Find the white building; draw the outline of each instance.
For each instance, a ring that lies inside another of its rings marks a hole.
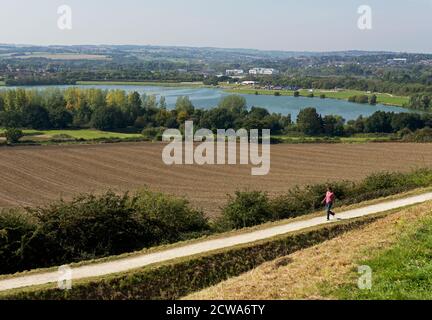
[[[274,75],[279,73],[279,71],[275,69],[271,68],[254,68],[250,70],[249,69],[249,74],[252,75]]]
[[[245,85],[254,85],[257,83],[254,81],[244,81],[240,84]]]
[[[229,76],[240,76],[244,75],[244,70],[240,69],[229,69],[231,70],[226,70],[226,75]]]

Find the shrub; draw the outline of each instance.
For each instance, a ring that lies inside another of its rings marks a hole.
[[[86,195],[79,196],[70,202],[59,201],[49,206],[29,210],[30,214],[37,218],[40,225],[38,232],[46,238],[46,246],[50,249],[52,260],[45,261],[47,265],[71,261],[89,259],[131,251],[145,247],[150,239],[147,239],[148,231],[136,222],[133,218],[133,209],[128,205],[129,195],[118,196],[110,191],[102,196]]]
[[[404,141],[414,142],[423,143],[427,143],[432,142],[432,129],[428,127],[425,128],[417,130],[413,133],[404,135],[403,137]]]
[[[223,217],[218,221],[218,225],[227,229],[237,229],[252,226],[263,223],[272,219],[272,215],[270,209],[268,196],[264,193],[256,191],[251,192],[236,192],[234,197],[230,196],[229,201],[223,210]]]
[[[12,273],[18,270],[24,270],[31,267],[25,260],[24,255],[28,252],[24,252],[26,246],[25,245],[34,235],[36,231],[36,225],[23,213],[15,210],[7,211],[2,211],[0,215],[0,273]]]
[[[210,227],[202,212],[191,209],[187,201],[162,194],[143,191],[131,197],[127,194],[119,195],[109,192],[100,196],[90,195],[81,195],[70,202],[58,201],[48,206],[31,209],[26,209],[25,213],[8,212],[0,214],[0,258],[2,262],[0,271],[11,273],[40,267],[44,267],[120,254],[137,250],[156,245],[169,243],[191,238],[208,233]]]
[[[152,236],[156,243],[169,243],[184,240],[202,235],[209,231],[209,224],[202,211],[199,211],[191,208],[189,202],[185,199],[167,195],[160,193],[154,193],[147,190],[142,190],[132,199],[132,207],[135,213],[135,218],[141,225],[150,227]]]
[[[269,221],[292,218],[314,212],[322,207],[321,201],[323,200],[327,186],[331,185],[337,197],[337,204],[347,205],[399,193],[416,188],[429,186],[432,185],[432,169],[421,169],[406,173],[390,173],[386,172],[373,174],[369,176],[362,181],[356,183],[347,181],[319,184],[302,187],[295,187],[284,194],[269,200],[266,194],[259,192],[237,192],[234,198],[230,198],[228,205],[224,208],[221,220],[225,222],[225,228],[239,228],[245,226],[251,226]]]
[[[165,132],[166,128],[162,127],[154,128],[156,127],[152,127],[148,128],[145,128],[142,132],[142,134],[145,138],[156,141],[161,141],[162,139],[163,133]]]
[[[19,140],[23,137],[23,133],[22,130],[14,128],[9,128],[5,131],[5,135],[7,143],[12,144],[19,142]]]

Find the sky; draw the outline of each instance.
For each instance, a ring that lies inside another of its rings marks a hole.
[[[36,0],[0,0],[0,43],[48,45],[91,44],[116,44],[161,45],[232,48],[250,48],[268,50],[305,51],[375,50],[432,53],[432,0],[249,0]],[[57,12],[60,5],[68,5],[72,11],[72,30],[59,30],[57,22],[60,16]],[[358,26],[360,15],[357,10],[362,4],[371,7],[372,29],[361,30]]]

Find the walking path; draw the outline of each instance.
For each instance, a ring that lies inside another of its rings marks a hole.
[[[243,244],[251,243],[291,232],[300,230],[332,222],[327,222],[325,217],[316,217],[311,219],[287,223],[283,225],[275,226],[259,230],[232,236],[211,240],[206,240],[196,243],[153,253],[146,253],[139,255],[106,262],[77,267],[72,270],[72,279],[74,280],[107,275],[127,271],[156,263],[163,262],[182,257],[185,257]],[[390,210],[421,203],[432,200],[432,192],[424,194],[385,202],[339,213],[337,217],[344,220],[347,220],[383,212]],[[49,272],[18,276],[12,278],[0,280],[0,291],[50,283],[56,283],[59,278],[59,272]]]

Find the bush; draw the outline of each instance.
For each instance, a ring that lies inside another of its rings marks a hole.
[[[425,127],[427,128],[417,130],[413,133],[405,133],[403,136],[403,140],[409,142],[425,143],[429,143],[432,142],[432,129],[428,127]]]
[[[27,252],[25,252],[25,244],[34,237],[36,230],[36,224],[32,221],[30,221],[29,217],[21,212],[14,210],[9,211],[3,211],[0,215],[0,261],[2,262],[0,265],[0,274],[13,273],[18,270],[24,270],[32,266],[25,260],[24,257]]]
[[[260,224],[270,220],[272,220],[272,214],[270,209],[268,196],[264,193],[256,191],[252,192],[236,192],[235,197],[230,196],[229,202],[228,203],[223,210],[223,217],[217,222],[220,227],[228,230],[237,229],[248,227]]]
[[[220,220],[225,222],[225,228],[240,228],[246,226],[252,226],[269,221],[292,218],[311,213],[323,207],[321,203],[324,197],[327,186],[332,186],[337,198],[337,205],[348,205],[395,194],[407,191],[415,188],[424,187],[432,185],[432,169],[420,169],[407,173],[376,173],[369,176],[362,181],[356,183],[347,181],[337,182],[325,184],[319,184],[302,187],[296,187],[290,190],[285,194],[269,200],[266,194],[259,192],[237,192],[234,198],[230,198],[228,205],[223,209],[223,216]]]
[[[166,128],[162,127],[155,128],[153,127],[149,127],[151,128],[146,128],[142,131],[142,135],[146,138],[150,140],[157,141],[162,141],[162,137],[164,132],[165,132]]]
[[[14,213],[0,215],[0,255],[2,262],[0,269],[4,272],[14,272],[41,267],[48,267],[56,265],[120,254],[137,250],[156,245],[179,241],[208,233],[209,226],[202,212],[190,209],[187,201],[147,191],[143,191],[133,196],[127,194],[119,196],[109,192],[100,196],[90,195],[82,195],[70,202],[60,201],[49,206],[32,209],[27,209],[25,215],[30,220],[26,220],[19,214]]]
[[[9,128],[5,131],[5,135],[7,143],[11,144],[18,143],[19,141],[24,135],[22,131],[22,130],[14,128]]]
[[[350,102],[356,103],[365,104],[369,103],[369,97],[366,95],[357,95],[355,96],[349,97],[348,100]]]
[[[191,208],[189,202],[185,199],[167,195],[160,193],[154,193],[147,190],[143,190],[136,195],[132,201],[132,207],[135,213],[136,220],[142,225],[151,227],[152,239],[160,241],[154,241],[155,244],[162,243],[170,243],[184,240],[200,236],[209,231],[209,224],[202,211],[198,211]]]

